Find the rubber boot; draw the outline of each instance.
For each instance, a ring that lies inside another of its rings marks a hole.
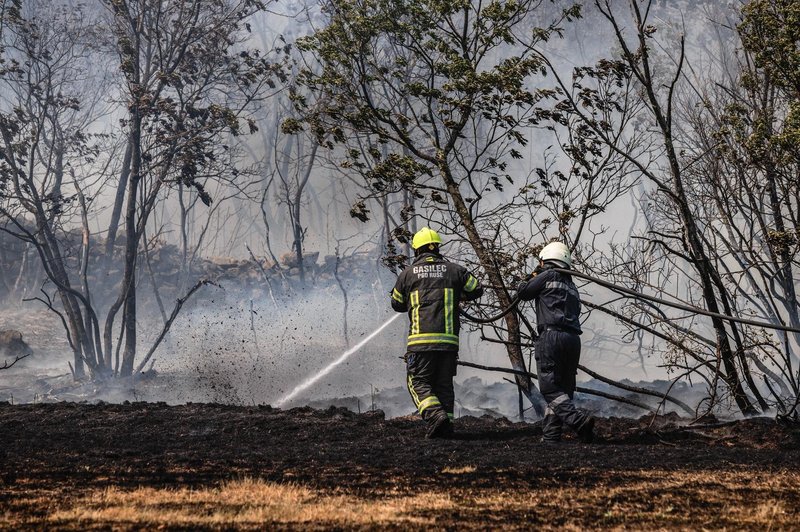
[[[555,400],[550,403],[549,407],[562,421],[566,425],[576,431],[586,420],[589,417],[587,413],[575,407],[574,403],[564,394],[562,399],[560,398]]]
[[[544,443],[559,443],[561,440],[563,424],[561,420],[556,414],[551,412],[552,413],[546,413],[542,423],[543,436],[541,441]]]
[[[595,418],[591,416],[587,416],[584,422],[576,429],[579,438],[581,442],[586,443],[592,443],[594,440],[594,432]]]
[[[428,429],[426,433],[426,439],[447,438],[453,435],[453,431],[452,424],[447,416],[443,411],[439,411],[432,416],[428,422]]]

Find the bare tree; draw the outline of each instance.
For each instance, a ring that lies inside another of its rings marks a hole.
[[[307,190],[312,173],[315,167],[317,153],[319,145],[315,139],[309,139],[301,135],[287,135],[282,138],[276,138],[274,160],[279,189],[277,193],[277,202],[286,208],[291,229],[292,245],[301,286],[305,287],[306,279],[304,252],[304,241],[306,233],[306,228],[302,217],[303,209],[307,202]],[[282,144],[284,149],[278,149]]]
[[[797,132],[793,122],[793,106],[800,94],[793,78],[800,66],[791,62],[792,50],[780,55],[764,54],[764,50],[780,44],[787,31],[786,6],[780,3],[756,2],[745,7],[736,33],[723,29],[736,26],[733,13],[719,23],[719,81],[689,99],[684,116],[696,140],[695,159],[699,162],[689,169],[690,185],[701,218],[708,229],[705,236],[708,246],[716,250],[715,262],[722,273],[735,311],[768,318],[772,322],[797,328],[800,323],[800,305],[795,288],[798,244],[798,161],[796,145],[788,140]],[[746,354],[748,364],[760,373],[779,410],[787,412],[798,396],[798,348],[800,337],[797,333],[766,334],[759,329],[741,327],[738,348]],[[733,43],[741,50],[738,54],[725,53]]]
[[[31,243],[37,249],[49,279],[56,287],[63,314],[45,291],[40,299],[61,316],[75,355],[76,375],[80,375],[84,362],[96,378],[112,374],[127,376],[133,372],[137,343],[137,265],[150,215],[178,184],[195,191],[203,204],[212,204],[208,183],[234,182],[241,170],[230,139],[257,129],[247,110],[255,100],[268,96],[280,71],[265,54],[242,45],[247,38],[246,21],[253,12],[265,7],[259,2],[166,1],[107,1],[110,22],[91,26],[72,8],[50,14],[73,25],[56,32],[37,11],[29,20],[14,9],[11,30],[2,36],[24,60],[3,71],[2,81],[17,98],[3,110],[0,132],[3,140],[2,162],[5,217],[13,224],[13,235]],[[97,189],[111,172],[124,176],[123,271],[116,298],[106,311],[102,326],[99,316],[103,303],[92,298],[89,268],[92,247],[89,215]],[[125,112],[120,137],[125,139],[121,170],[113,164],[117,153],[100,149],[103,135],[91,136],[87,131],[98,112],[69,77],[76,72],[103,75],[100,44],[108,41],[100,30],[110,27],[122,82],[120,111]],[[64,247],[73,219],[81,229],[79,252]]]
[[[627,14],[608,1],[599,0],[594,3],[613,33],[620,56],[599,62],[595,67],[576,69],[571,83],[558,78],[565,96],[561,106],[602,144],[617,152],[639,171],[648,188],[639,201],[646,222],[639,241],[599,257],[595,267],[640,291],[651,291],[704,307],[711,312],[731,315],[755,308],[760,316],[791,323],[798,310],[790,255],[794,240],[789,236],[796,205],[794,189],[777,174],[797,175],[792,166],[777,171],[780,150],[763,150],[777,134],[769,128],[781,119],[774,84],[757,66],[747,51],[740,61],[729,56],[713,68],[698,69],[687,60],[685,36],[680,35],[675,42],[660,40],[652,19],[652,2],[630,1]],[[776,367],[782,378],[764,364],[766,344],[763,334],[717,317],[711,319],[711,333],[644,302],[626,304],[623,312],[602,308],[633,329],[645,331],[667,341],[665,353],[669,366],[707,379],[713,403],[723,397],[720,382],[743,414],[770,408],[754,371],[773,381],[793,382],[790,349]],[[723,48],[736,45],[736,35],[728,34]],[[611,83],[622,89],[610,93],[602,88]],[[612,121],[598,116],[611,109]]]
[[[5,222],[2,230],[29,244],[36,250],[48,279],[56,286],[63,312],[57,311],[65,326],[73,351],[76,376],[82,377],[84,361],[93,366],[98,353],[95,344],[98,320],[85,285],[86,251],[89,245],[89,232],[86,226],[86,212],[91,201],[82,191],[102,183],[114,151],[102,151],[104,137],[90,133],[90,124],[105,113],[98,109],[104,87],[101,77],[94,76],[90,66],[102,65],[102,57],[93,46],[98,34],[97,23],[81,11],[31,2],[23,10],[12,10],[4,21],[2,38],[4,57],[9,67],[3,70],[0,80],[4,87],[3,113],[0,117],[2,192],[0,210]],[[80,252],[70,235],[69,224],[76,219],[81,228]],[[69,261],[78,258],[78,270],[84,274],[71,277]],[[55,311],[52,299],[43,291],[44,298],[39,298]]]

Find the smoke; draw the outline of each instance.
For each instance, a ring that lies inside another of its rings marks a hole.
[[[268,299],[253,301],[239,299],[236,294],[217,293],[213,299],[204,301],[176,319],[167,343],[160,349],[154,368],[162,375],[187,381],[175,387],[173,401],[208,401],[238,404],[273,404],[307,378],[319,372],[342,354],[348,347],[344,341],[342,314],[343,302],[338,290],[333,288],[322,291],[311,290],[277,305]],[[303,397],[314,397],[365,393],[369,379],[381,387],[389,385],[387,365],[398,359],[379,355],[390,353],[403,344],[401,337],[404,329],[397,321],[356,356],[343,363],[305,393]],[[392,316],[385,300],[377,301],[369,294],[362,294],[351,302],[348,312],[348,335],[353,345]]]
[[[22,329],[36,356],[21,366],[0,374],[0,400],[4,399],[2,387],[10,387],[17,401],[31,401],[35,398],[116,401],[133,400],[164,401],[169,403],[208,402],[243,405],[275,404],[301,383],[320,372],[396,314],[389,308],[388,290],[394,278],[387,273],[372,280],[362,277],[348,283],[349,303],[347,318],[350,347],[345,343],[343,327],[344,302],[339,287],[313,288],[276,302],[267,297],[251,300],[233,284],[224,289],[205,287],[184,308],[152,359],[155,377],[150,372],[131,381],[78,386],[73,383],[66,363],[72,356],[57,317],[49,311],[31,304],[22,310],[1,312],[0,327]],[[401,315],[368,343],[295,398],[287,406],[340,404],[354,410],[367,409],[375,403],[390,415],[409,414],[409,401],[405,385],[405,366],[403,361],[408,319]],[[612,332],[597,328],[591,319],[585,326],[583,364],[612,378],[653,379],[667,376],[649,359],[642,366],[631,346],[621,346]],[[456,381],[463,412],[515,416],[517,409],[517,390],[502,379],[508,376],[460,366]],[[467,324],[462,328],[460,359],[485,365],[508,367],[507,353],[502,345],[481,340],[478,332],[470,332]],[[151,304],[140,310],[140,357],[161,328],[161,316]],[[35,386],[37,381],[63,375],[57,386],[52,380]],[[530,316],[533,309],[524,305],[521,310]],[[526,358],[532,362],[532,350],[526,349]]]
[[[78,388],[68,387],[69,376],[59,381],[63,386],[52,386],[52,379],[27,391],[15,386],[17,398],[45,394],[54,399],[150,400],[170,402],[218,402],[230,404],[274,404],[298,385],[336,360],[348,347],[344,339],[342,294],[334,287],[312,288],[277,303],[266,297],[253,300],[232,288],[226,292],[207,288],[185,308],[154,357],[155,379],[142,378],[99,388],[91,384]],[[403,415],[413,410],[403,385],[406,320],[398,319],[377,337],[309,388],[293,404],[325,405],[344,400],[349,409],[379,407],[391,415]],[[305,244],[308,249],[331,252],[341,244],[344,255],[369,240],[378,241],[379,224],[359,225],[348,217],[349,200],[356,194],[343,179],[332,179],[329,167],[314,171],[304,202]],[[248,241],[258,256],[266,255],[261,205],[249,200],[261,198],[261,182],[253,183],[247,199],[217,200],[218,211],[191,210],[189,232],[192,243],[207,230],[214,235],[201,246],[200,255],[222,253],[248,258],[243,245]],[[33,315],[27,305],[24,311],[3,311],[3,327],[21,329],[37,355],[11,371],[0,373],[0,387],[12,386],[27,374],[34,382],[68,372],[66,361],[72,357],[61,324],[53,314],[39,308]],[[659,357],[634,341],[626,343],[612,323],[591,317],[585,325],[583,364],[615,379],[648,380],[668,378]],[[470,368],[459,368],[457,413],[517,415],[517,391],[502,376]],[[588,11],[584,20],[567,26],[566,39],[553,39],[546,47],[567,79],[572,67],[589,64],[609,53],[610,34],[598,33],[598,14]],[[382,280],[364,280],[351,288],[347,317],[350,345],[355,345],[393,315],[388,307],[387,286],[391,288],[391,276],[385,271]],[[286,205],[276,200],[276,187],[267,191],[264,218],[270,222],[272,243],[278,255],[291,247],[292,238]],[[509,366],[504,347],[480,340],[478,333],[462,332],[461,359],[488,365]],[[615,239],[615,230],[627,235],[635,204],[621,206],[600,220],[606,232],[597,242]],[[526,158],[518,163],[520,176],[542,161],[541,147],[555,142],[547,130],[533,133]],[[152,307],[140,314],[140,353],[144,353],[161,325],[161,317]],[[151,226],[175,226],[175,199],[161,203]],[[276,100],[274,108],[262,109],[260,133],[274,131],[280,105]],[[249,141],[257,159],[266,158],[274,138],[265,135]],[[288,36],[306,31],[281,18],[280,28],[263,30],[271,37],[279,31]],[[98,190],[97,205],[111,203],[114,187]],[[683,2],[672,10],[658,10],[668,27],[670,18],[688,7]],[[94,220],[96,231],[104,230],[109,209],[101,209]],[[208,187],[218,199],[226,196],[225,189]],[[176,239],[177,231],[166,231],[163,238]],[[343,243],[342,238],[353,235],[360,237]],[[206,216],[215,218],[206,226]]]

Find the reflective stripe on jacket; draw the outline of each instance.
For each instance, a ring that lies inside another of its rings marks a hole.
[[[535,300],[535,304],[538,328],[540,333],[547,326],[554,326],[576,334],[581,334],[580,318],[581,306],[579,293],[570,275],[554,271],[550,265],[546,264],[543,268],[538,269],[537,275],[528,281],[521,284],[518,295],[522,301]]]
[[[440,255],[433,253],[424,253],[399,275],[391,294],[392,308],[399,312],[408,312],[410,324],[407,345],[408,351],[457,350],[459,343],[459,301],[477,299],[483,293],[478,280],[462,266],[445,260]]]

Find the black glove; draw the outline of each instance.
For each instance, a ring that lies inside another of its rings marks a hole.
[[[529,282],[539,274],[545,270],[541,265],[538,265],[533,272],[528,275],[525,279],[520,282],[517,288],[517,292],[522,291]]]

